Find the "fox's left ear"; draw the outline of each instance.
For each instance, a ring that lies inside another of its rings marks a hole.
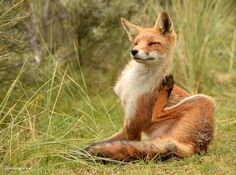
[[[121,22],[123,27],[127,33],[131,42],[132,42],[142,29],[143,28],[139,26],[134,24],[123,18],[121,18]]]
[[[171,33],[173,29],[173,25],[172,21],[170,17],[167,13],[168,12],[161,12],[161,13],[158,18],[154,26],[154,28],[160,29],[161,31],[164,35],[167,34]]]

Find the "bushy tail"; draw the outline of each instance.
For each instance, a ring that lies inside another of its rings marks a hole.
[[[142,159],[144,158],[149,160],[152,159],[165,156],[171,155],[175,155],[179,157],[184,153],[184,149],[186,150],[185,145],[185,147],[181,147],[181,145],[168,141],[138,141],[140,142],[134,141],[112,141],[114,142],[100,143],[87,147],[83,152],[89,155],[117,160],[122,161],[129,161],[133,160]]]

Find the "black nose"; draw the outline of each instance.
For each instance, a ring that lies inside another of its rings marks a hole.
[[[131,52],[131,53],[134,57],[139,51],[136,49],[132,49]]]

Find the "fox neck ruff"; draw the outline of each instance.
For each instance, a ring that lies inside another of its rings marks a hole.
[[[120,97],[122,105],[124,106],[125,110],[125,120],[128,122],[133,119],[134,119],[136,114],[138,101],[143,95],[147,95],[147,97],[150,93],[150,98],[154,90],[160,87],[162,79],[167,75],[168,75],[170,71],[171,65],[167,64],[165,66],[161,65],[147,65],[139,63],[133,60],[131,60],[122,72],[120,77],[118,80],[114,89],[116,94]]]

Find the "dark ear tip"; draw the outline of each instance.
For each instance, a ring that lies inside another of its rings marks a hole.
[[[169,17],[169,15],[166,11],[162,11],[161,14],[161,16],[165,17]]]

